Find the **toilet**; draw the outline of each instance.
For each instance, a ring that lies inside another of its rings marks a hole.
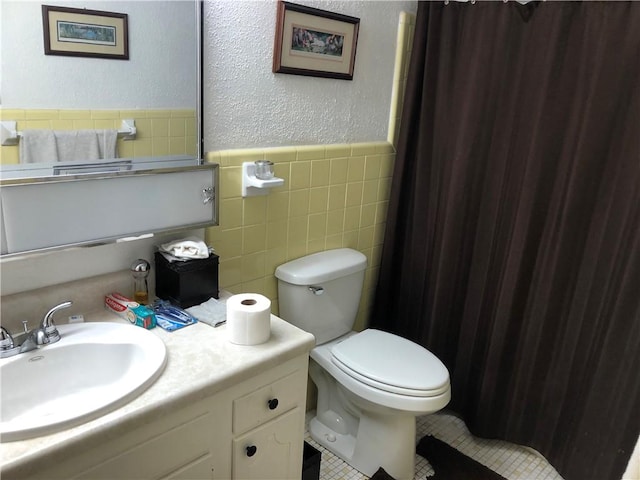
[[[381,467],[395,479],[414,479],[416,417],[438,411],[447,405],[450,399],[449,373],[440,360],[426,349],[404,338],[375,329],[352,331],[359,305],[367,262],[363,253],[342,247],[306,256],[278,266],[275,273],[278,280],[279,317],[316,336],[316,345],[310,354],[309,374],[318,391],[316,415],[310,422],[309,429],[313,439],[356,469],[370,477]]]

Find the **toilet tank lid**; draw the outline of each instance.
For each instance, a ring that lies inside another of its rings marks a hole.
[[[321,252],[302,257],[278,266],[275,272],[275,276],[282,281],[296,285],[310,285],[328,281],[355,273],[364,270],[367,265],[367,260],[365,255],[355,250],[347,248],[340,248]]]

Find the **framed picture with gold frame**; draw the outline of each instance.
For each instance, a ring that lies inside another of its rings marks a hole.
[[[360,19],[358,18],[291,3],[280,0],[277,5],[277,20],[274,46],[273,73],[280,73],[352,80],[353,76]]]
[[[128,15],[120,13],[46,5],[42,5],[44,44],[45,55],[52,55],[92,57],[129,60],[128,34]]]

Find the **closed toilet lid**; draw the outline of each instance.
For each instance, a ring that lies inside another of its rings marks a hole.
[[[394,393],[418,396],[434,396],[442,394],[450,388],[448,371],[439,359],[425,348],[399,336],[373,329],[368,329],[350,337],[332,347],[332,362],[344,372],[370,386]]]

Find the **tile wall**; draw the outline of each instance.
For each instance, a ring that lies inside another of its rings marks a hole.
[[[175,155],[183,154],[196,155],[197,133],[196,114],[194,110],[64,110],[43,109],[2,109],[0,115],[2,120],[14,120],[18,131],[29,129],[73,130],[86,129],[119,129],[123,119],[134,119],[137,130],[137,139],[129,141],[118,139],[118,157],[123,158]],[[19,146],[15,146],[1,146],[0,164],[19,164]]]
[[[220,256],[220,286],[234,293],[247,292],[261,293],[273,300],[272,312],[277,313],[277,281],[273,273],[277,266],[287,261],[309,254],[333,248],[347,247],[357,249],[366,255],[368,259],[364,290],[356,326],[360,329],[365,327],[377,275],[383,239],[390,184],[395,154],[392,145],[386,142],[220,151],[207,153],[206,161],[220,163],[220,225],[206,229],[206,238]],[[265,158],[275,163],[275,175],[285,179],[285,186],[272,189],[267,196],[241,198],[241,166],[243,161],[253,161]]]

